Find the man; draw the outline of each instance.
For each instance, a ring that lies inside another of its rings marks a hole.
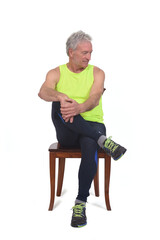
[[[76,199],[72,217],[71,226],[76,227],[81,227],[87,225],[87,219],[85,214],[87,198],[89,195],[89,191],[93,179],[97,170],[97,151],[101,146],[108,154],[112,156],[114,160],[118,160],[125,153],[126,149],[113,141],[109,138],[106,137],[106,130],[103,121],[102,96],[104,89],[104,85],[105,73],[99,68],[89,64],[91,58],[92,50],[91,37],[80,30],[79,32],[74,33],[67,39],[66,46],[67,54],[69,57],[69,62],[54,69],[50,70],[47,74],[46,79],[41,88],[38,96],[46,101],[52,102],[52,120],[55,127],[58,141],[62,147],[75,147],[79,146],[81,148],[82,156],[78,177],[79,177],[79,186],[78,195]]]

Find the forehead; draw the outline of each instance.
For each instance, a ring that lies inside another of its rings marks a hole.
[[[82,51],[86,51],[84,50],[91,51],[92,51],[92,46],[91,42],[87,41],[82,41],[84,42],[81,42],[78,44],[76,49]]]

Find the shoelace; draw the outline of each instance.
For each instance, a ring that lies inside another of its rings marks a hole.
[[[84,215],[82,213],[85,207],[83,203],[81,204],[76,205],[72,208],[73,210],[74,217],[81,217]]]
[[[107,138],[107,140],[105,142],[104,147],[105,147],[111,151],[112,153],[116,150],[119,145],[115,143],[115,142],[110,139],[113,137],[111,137]]]

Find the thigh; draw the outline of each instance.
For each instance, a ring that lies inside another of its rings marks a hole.
[[[101,134],[106,136],[106,129],[105,125],[101,123],[88,121],[88,122],[95,130],[96,131],[100,132]]]

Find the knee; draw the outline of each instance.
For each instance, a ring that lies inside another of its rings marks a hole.
[[[87,137],[82,137],[80,140],[81,149],[85,149],[83,150],[87,149],[87,153],[89,151],[93,152],[91,151],[95,152],[98,148],[98,145],[96,141],[94,139]]]

